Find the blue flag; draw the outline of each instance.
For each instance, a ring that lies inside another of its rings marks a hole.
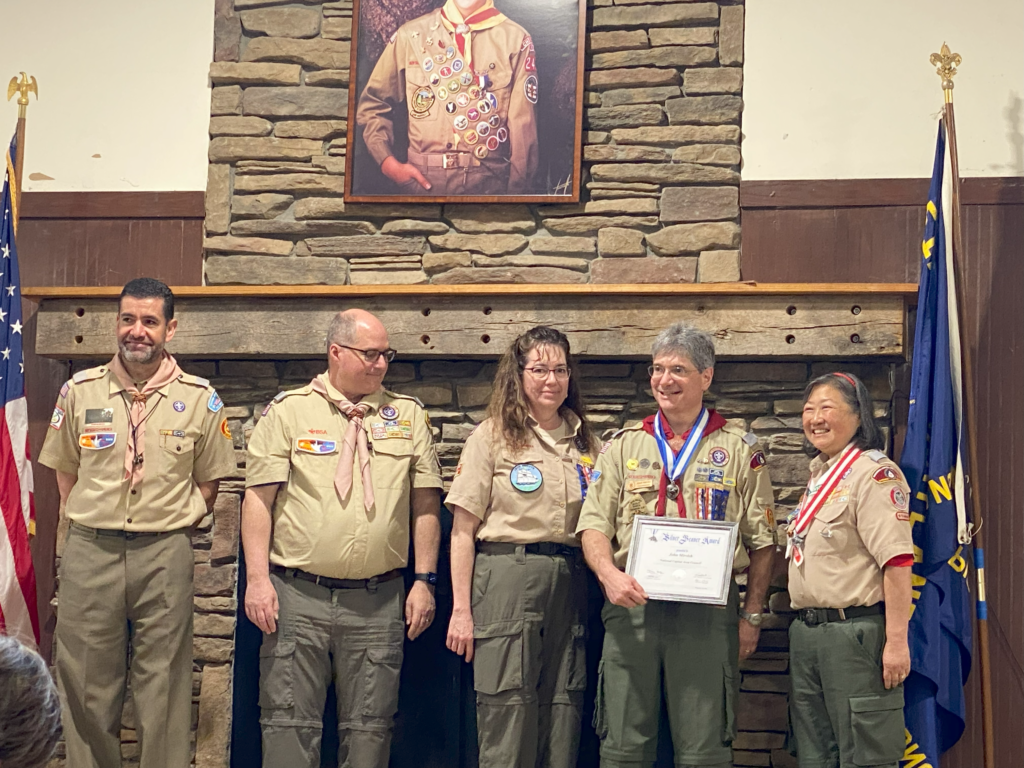
[[[913,359],[907,435],[900,463],[911,490],[911,516],[914,546],[912,614],[909,629],[911,673],[905,683],[905,716],[907,747],[902,763],[907,768],[939,768],[939,756],[959,740],[965,728],[965,698],[963,688],[971,666],[971,602],[967,579],[970,548],[960,543],[956,485],[958,459],[961,455],[956,410],[960,392],[959,364],[957,319],[950,314],[949,298],[953,277],[947,268],[947,243],[942,205],[946,139],[944,126],[940,124],[926,214]]]

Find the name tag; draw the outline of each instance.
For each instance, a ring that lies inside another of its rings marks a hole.
[[[625,491],[630,492],[654,488],[655,482],[655,478],[652,476],[639,476],[637,477],[627,477],[625,484]]]
[[[323,440],[311,438],[298,438],[296,441],[296,450],[300,452],[323,455],[336,453],[337,449],[337,441]]]
[[[85,415],[85,423],[88,425],[94,425],[111,424],[113,420],[113,408],[105,408],[103,409],[87,409]]]
[[[80,435],[79,441],[80,447],[89,450],[100,450],[110,448],[116,441],[116,432],[93,432]]]

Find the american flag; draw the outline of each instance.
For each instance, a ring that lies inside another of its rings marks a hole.
[[[34,532],[35,519],[33,495],[33,477],[28,444],[28,417],[25,389],[20,281],[15,240],[15,228],[17,216],[17,197],[13,162],[16,152],[16,137],[11,143],[6,159],[0,208],[3,218],[0,230],[0,511],[3,521],[0,531],[0,633],[15,637],[32,647],[38,643],[39,633],[35,577],[29,545],[29,535]]]

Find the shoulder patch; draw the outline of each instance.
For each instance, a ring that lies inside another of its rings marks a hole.
[[[879,450],[872,450],[864,452],[864,455],[868,458],[878,463],[884,460],[888,459],[885,453]]]
[[[207,405],[209,410],[215,413],[221,410],[224,404],[218,393],[214,390],[209,397]]]
[[[106,366],[100,366],[76,372],[73,376],[72,381],[76,384],[78,384],[99,378],[106,373]]]
[[[59,397],[62,399],[66,399],[68,393],[73,382],[74,381],[69,379],[62,386],[59,392]]]

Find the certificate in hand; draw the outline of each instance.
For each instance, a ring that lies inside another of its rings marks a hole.
[[[732,522],[645,516],[635,516],[626,571],[640,583],[651,599],[727,605],[738,532],[738,523]]]

